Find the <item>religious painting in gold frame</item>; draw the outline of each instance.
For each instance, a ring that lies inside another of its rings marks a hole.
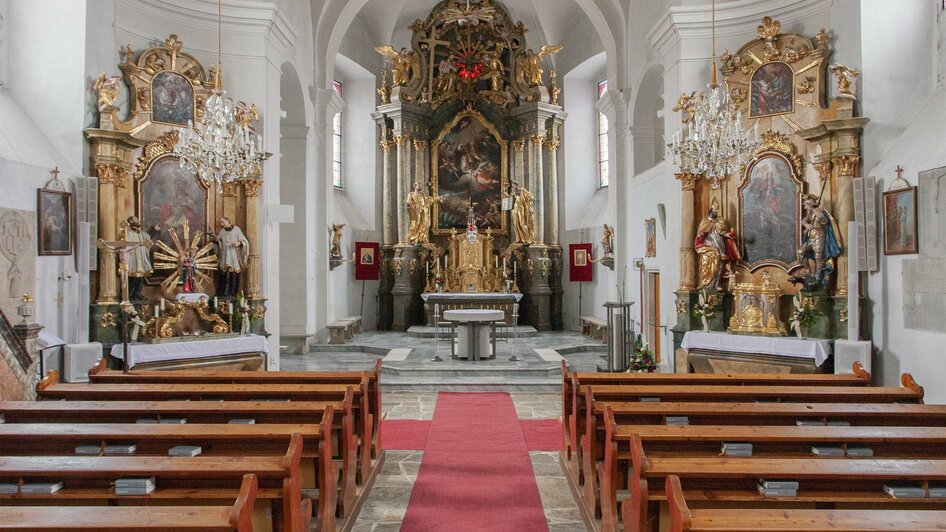
[[[472,201],[474,222],[481,231],[488,230],[497,235],[508,235],[508,217],[501,207],[503,191],[508,188],[508,146],[497,130],[482,114],[472,109],[466,109],[455,116],[440,132],[431,146],[432,168],[432,194],[446,196],[439,204],[434,204],[432,229],[435,234],[449,234],[453,230],[466,230],[468,211]]]
[[[750,118],[794,113],[794,71],[786,62],[774,61],[762,65],[755,69],[750,79],[750,100],[749,104]]]
[[[153,122],[177,126],[187,126],[188,122],[194,120],[195,108],[194,88],[190,80],[179,73],[172,71],[163,71],[155,74],[151,81],[151,113]]]
[[[68,192],[43,188],[38,190],[37,209],[37,228],[38,256],[62,256],[73,255],[73,207],[72,194]]]

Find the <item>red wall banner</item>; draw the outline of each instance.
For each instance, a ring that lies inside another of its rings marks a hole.
[[[377,242],[355,242],[355,280],[379,280],[381,256],[380,255],[380,244]]]
[[[587,243],[575,244],[569,244],[569,269],[571,282],[591,282],[593,279],[592,243]]]

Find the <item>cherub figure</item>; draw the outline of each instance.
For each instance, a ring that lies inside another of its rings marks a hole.
[[[860,74],[860,72],[844,65],[836,63],[829,66],[829,69],[837,79],[837,90],[840,97],[855,99],[855,89],[854,84],[855,80]]]
[[[105,73],[101,73],[93,84],[92,89],[98,92],[98,108],[100,112],[115,107],[115,103],[120,93],[120,78],[116,76],[107,77]]]

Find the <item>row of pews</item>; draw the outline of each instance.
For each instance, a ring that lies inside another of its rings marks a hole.
[[[0,401],[0,530],[216,530],[306,532],[312,529],[325,532],[349,528],[384,459],[377,436],[381,415],[380,359],[372,371],[304,372],[258,372],[202,370],[121,372],[106,369],[104,360],[89,371],[89,384],[63,384],[53,371],[37,385],[38,402]],[[120,492],[126,486],[147,483],[154,479],[149,491]]]
[[[900,387],[870,386],[870,375],[855,363],[852,374],[836,375],[571,373],[563,363],[563,464],[588,522],[603,531],[728,531],[791,531],[946,530],[946,405],[923,405],[924,391],[909,374],[902,374]]]

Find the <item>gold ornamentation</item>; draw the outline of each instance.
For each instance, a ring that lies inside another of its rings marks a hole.
[[[546,140],[545,136],[541,135],[534,135],[529,138],[529,139],[533,144],[539,147],[541,147],[546,141]]]
[[[560,145],[560,141],[557,139],[552,139],[548,141],[547,142],[547,146],[550,152],[555,153],[558,149]]]
[[[417,266],[418,262],[416,258],[412,258],[409,263],[409,276],[413,278],[416,274]]]
[[[526,260],[526,269],[530,277],[534,275],[534,269],[535,267],[534,260],[530,258]]]
[[[225,197],[237,197],[237,186],[236,182],[230,182],[224,182],[222,185],[222,192]]]
[[[512,143],[513,148],[516,152],[521,154],[524,150],[525,141],[523,140],[513,140]]]
[[[688,173],[677,173],[674,178],[681,182],[681,186],[682,190],[689,190],[691,191],[695,189],[695,185],[699,178],[699,176],[694,174]]]
[[[761,134],[762,139],[762,143],[755,151],[753,155],[753,160],[757,159],[760,155],[766,152],[777,152],[785,156],[791,163],[796,175],[803,176],[803,162],[801,158],[797,153],[797,149],[787,136],[779,132],[770,129]]]
[[[114,327],[116,324],[116,319],[114,314],[110,312],[106,312],[101,316],[100,323],[100,327],[105,328]]]
[[[112,184],[120,188],[125,188],[127,185],[127,181],[130,174],[128,170],[121,167],[116,164],[102,163],[97,163],[94,168],[99,184]]]
[[[690,94],[682,93],[679,97],[676,104],[671,110],[675,112],[681,112],[681,122],[684,124],[689,124],[694,120],[696,113],[697,97],[695,91]]]
[[[541,259],[541,272],[543,276],[548,277],[548,276],[550,272],[551,261],[550,260],[546,258],[547,259]]]
[[[394,86],[403,86],[408,85],[413,76],[422,75],[419,55],[402,47],[400,51],[395,50],[391,45],[383,45],[374,47],[375,51],[387,59],[391,61],[392,82]]]
[[[762,24],[756,28],[759,39],[772,40],[781,32],[781,26],[780,22],[774,20],[768,16],[762,18]]]
[[[730,96],[734,104],[738,107],[744,102],[745,102],[748,96],[748,92],[745,88],[736,87],[731,90]]]
[[[379,145],[383,152],[386,153],[390,152],[395,143],[393,141],[387,140],[380,140]]]
[[[559,105],[559,98],[561,90],[558,86],[557,81],[557,71],[554,67],[550,69],[549,77],[550,79],[549,87],[548,88],[550,96],[550,103],[553,105]]]
[[[426,149],[427,145],[427,141],[423,140],[414,139],[413,141],[414,149],[419,152],[423,151]]]
[[[120,93],[120,78],[116,76],[107,77],[103,71],[93,84],[92,89],[98,92],[98,108],[100,112],[115,107],[115,103]]]
[[[396,277],[400,277],[402,272],[402,264],[403,260],[402,255],[402,249],[396,249],[392,261],[393,272]]]
[[[839,320],[841,323],[845,323],[848,321],[848,317],[849,313],[847,307],[844,307],[840,309],[839,314]]]
[[[815,84],[816,78],[812,76],[806,76],[804,81],[797,85],[796,89],[799,94],[809,94],[815,92]]]
[[[837,79],[837,91],[839,96],[854,99],[854,91],[853,82],[860,74],[860,72],[844,65],[836,63],[829,66],[829,70],[834,74]]]
[[[737,283],[733,290],[735,312],[731,319],[729,331],[740,333],[750,333],[770,335],[785,335],[785,330],[778,315],[779,311],[778,301],[781,294],[781,288],[773,282],[769,273],[765,271],[762,276],[763,282],[759,284],[753,283]]]
[[[244,188],[246,197],[257,197],[263,182],[261,179],[244,179],[239,181],[241,182]]]
[[[819,44],[819,48],[826,48],[827,44],[830,39],[830,34],[826,29],[822,28],[816,36],[816,39]]]
[[[832,163],[829,159],[821,162],[813,163],[813,166],[818,173],[821,180],[823,182],[830,178],[832,169]]]
[[[422,189],[421,184],[415,181],[412,191],[408,194],[407,203],[409,217],[408,242],[412,244],[423,243],[429,242],[430,231],[431,227],[431,219],[430,210],[433,205],[438,204],[444,199],[444,196],[432,196],[425,193]]]
[[[859,156],[855,155],[841,155],[833,159],[833,163],[838,167],[838,176],[853,177],[855,174],[856,169],[859,162]]]
[[[136,182],[142,180],[145,176],[147,171],[155,160],[164,155],[171,154],[178,141],[178,130],[173,130],[149,142],[144,147],[141,155],[137,160],[134,178]]]
[[[251,311],[251,315],[253,319],[258,319],[262,318],[265,314],[266,308],[264,304],[260,303],[252,307]]]
[[[687,302],[684,298],[679,298],[675,300],[676,313],[681,314],[685,314],[687,311]]]
[[[224,334],[230,332],[230,329],[227,323],[216,313],[210,313],[207,300],[201,300],[196,303],[184,303],[194,308],[201,320],[214,323],[212,329],[215,334]]]
[[[387,69],[383,68],[380,71],[380,75],[381,85],[376,91],[380,98],[382,104],[390,104],[390,94],[391,90],[389,85],[387,81],[388,77],[388,73]]]
[[[399,147],[403,146],[408,143],[411,139],[408,136],[404,135],[398,135],[394,136],[394,141],[397,145]]]

